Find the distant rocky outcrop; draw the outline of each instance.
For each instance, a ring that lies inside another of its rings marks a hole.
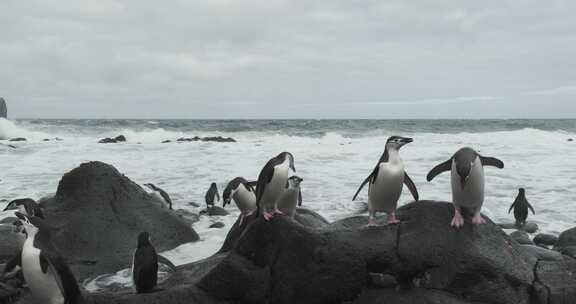
[[[150,232],[155,246],[159,252],[174,248],[184,243],[196,241],[200,238],[187,222],[171,211],[160,207],[152,196],[113,167],[102,162],[88,162],[64,175],[60,182],[55,197],[42,203],[47,223],[56,228],[53,234],[53,242],[58,247],[79,280],[96,275],[115,272],[130,267],[133,251],[136,245],[138,234],[143,231]]]
[[[4,100],[1,96],[0,99],[0,118],[7,118],[7,107],[5,99]]]
[[[113,143],[126,142],[126,138],[124,135],[120,135],[114,138],[106,138],[102,139],[97,143]]]
[[[8,141],[13,142],[20,142],[27,141],[27,139],[25,138],[20,137],[16,138],[12,138]]]
[[[214,137],[200,137],[196,136],[191,138],[186,138],[182,137],[177,139],[177,142],[192,142],[196,141],[209,142],[236,142],[236,140],[230,137],[225,138],[225,137],[220,136]]]

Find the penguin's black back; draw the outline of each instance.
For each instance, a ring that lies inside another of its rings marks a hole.
[[[158,261],[158,257],[154,247],[150,244],[137,248],[134,255],[133,278],[135,287],[137,293],[144,293],[151,292],[155,287],[157,283]]]

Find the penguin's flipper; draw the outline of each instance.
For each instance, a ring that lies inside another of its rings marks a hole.
[[[483,166],[493,166],[502,169],[504,168],[504,163],[500,160],[496,158],[490,157],[486,157],[480,156],[481,160]]]
[[[9,203],[2,211],[14,210],[18,208],[16,206],[14,202],[15,201],[13,201]]]
[[[419,201],[419,195],[416,187],[414,183],[405,171],[404,178],[404,184],[407,186],[415,200],[415,201]]]
[[[76,303],[77,299],[81,298],[81,292],[74,276],[69,268],[60,256],[48,253],[44,250],[40,252],[40,263],[42,271],[46,273],[50,270],[54,277],[65,299],[65,304],[70,303]]]
[[[508,212],[509,214],[515,206],[517,202],[517,200],[515,200],[511,205]]]
[[[165,190],[160,190],[160,194],[164,200],[168,203],[169,207],[169,209],[172,209],[172,201],[170,197],[167,192],[163,191]]]
[[[527,200],[526,203],[528,207],[535,216],[535,212],[533,208],[529,202]]]
[[[300,188],[299,190],[298,205],[298,206],[302,206],[302,193]]]
[[[452,158],[440,164],[435,167],[428,173],[427,177],[427,181],[429,182],[433,180],[436,176],[444,172],[449,171],[451,170],[452,166]]]
[[[175,271],[177,270],[175,265],[169,260],[165,257],[161,255],[158,254],[157,256],[158,258],[158,263],[161,263],[167,266],[173,270]]]
[[[352,201],[354,201],[360,192],[367,183],[372,179],[375,174],[375,173],[378,168],[378,166],[376,166],[376,167],[373,171],[362,183],[359,187],[357,191],[353,197]]]

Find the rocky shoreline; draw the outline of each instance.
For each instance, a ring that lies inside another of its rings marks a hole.
[[[503,303],[540,304],[573,303],[576,296],[576,228],[563,232],[556,241],[552,236],[540,236],[531,240],[526,233],[514,233],[510,236],[488,218],[486,225],[472,226],[468,221],[462,229],[456,230],[448,225],[453,214],[452,204],[445,202],[421,201],[408,204],[398,209],[399,225],[374,227],[365,227],[367,217],[356,216],[330,223],[317,214],[305,209],[299,209],[294,221],[281,215],[268,222],[258,218],[250,217],[232,226],[222,247],[215,255],[204,260],[181,266],[154,293],[137,295],[128,289],[113,292],[85,293],[85,303],[332,303],[419,303],[456,304]],[[42,202],[49,223],[56,228],[55,241],[79,281],[101,274],[128,268],[136,234],[142,230],[153,231],[159,252],[185,243],[198,240],[198,236],[186,221],[175,212],[160,208],[157,202],[141,188],[108,164],[91,161],[71,171],[62,178],[55,196]],[[0,303],[32,303],[26,290],[3,278],[0,282]],[[19,241],[9,229],[0,230],[0,264],[6,263],[9,257],[17,253]]]

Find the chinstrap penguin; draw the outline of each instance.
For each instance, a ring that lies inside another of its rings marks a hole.
[[[154,194],[162,203],[162,207],[166,207],[172,210],[172,201],[170,197],[167,192],[162,189],[151,183],[144,184],[144,187],[145,186],[152,190]]]
[[[65,262],[51,242],[50,235],[51,228],[41,219],[37,217],[28,217],[21,213],[17,213],[26,231],[27,237],[23,247],[21,257],[23,276],[32,294],[40,303],[53,304],[73,304],[82,302],[82,294],[75,278],[71,271]]]
[[[375,219],[376,212],[387,212],[387,224],[394,224],[400,222],[396,219],[395,212],[398,201],[401,195],[404,183],[407,186],[415,200],[419,200],[418,192],[415,185],[406,172],[404,164],[399,154],[399,150],[406,144],[413,142],[412,138],[393,136],[386,141],[384,152],[370,175],[364,180],[355,194],[352,200],[355,200],[362,188],[368,183],[369,187],[368,194],[369,226],[376,226]]]
[[[256,192],[251,183],[242,177],[237,177],[230,181],[223,192],[223,207],[230,203],[233,199],[241,213],[240,218],[239,224],[241,225],[244,218],[253,214],[256,210]]]
[[[276,202],[284,190],[288,179],[289,170],[292,169],[295,173],[294,158],[290,152],[283,152],[268,161],[261,171],[258,178],[256,190],[256,201],[258,214],[262,214],[265,219],[268,220],[272,218],[275,214],[283,214],[277,207]]]
[[[517,196],[515,200],[510,207],[508,214],[514,209],[514,215],[516,223],[516,226],[520,227],[526,224],[526,220],[528,216],[528,208],[535,216],[535,212],[531,204],[527,200],[525,194],[525,188],[520,188]]]
[[[218,189],[216,183],[212,182],[210,186],[205,195],[205,200],[207,207],[208,208],[212,207],[216,204],[214,203],[220,201],[220,197]]]
[[[286,188],[278,199],[277,204],[279,210],[286,215],[292,218],[294,217],[296,211],[296,207],[302,205],[302,195],[300,185],[303,179],[297,176],[291,176],[287,182]]]
[[[17,199],[10,202],[3,211],[16,210],[23,214],[27,216],[35,216],[44,219],[44,217],[41,205],[34,200],[29,198],[25,198],[23,199]]]
[[[158,276],[158,256],[153,246],[150,242],[150,236],[148,232],[141,232],[138,237],[137,247],[134,253],[132,265],[132,275],[133,285],[137,293],[148,293],[154,290],[157,284]]]
[[[485,186],[483,166],[493,166],[501,169],[504,168],[504,163],[500,160],[495,158],[482,156],[471,148],[465,147],[456,152],[450,159],[434,167],[427,175],[427,180],[430,181],[440,174],[447,171],[451,171],[451,182],[453,201],[455,212],[454,216],[451,222],[451,226],[458,228],[464,226],[464,220],[461,213],[463,207],[475,213],[471,222],[476,225],[486,223],[480,213],[484,198],[484,190]]]

